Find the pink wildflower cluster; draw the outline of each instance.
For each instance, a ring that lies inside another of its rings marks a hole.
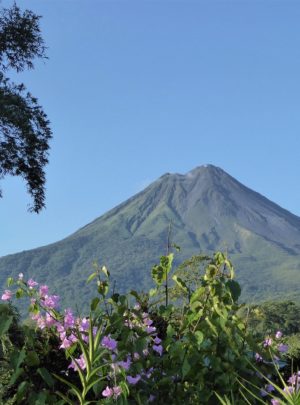
[[[108,385],[102,392],[102,395],[107,398],[114,397],[112,398],[117,399],[118,397],[122,392],[122,390],[120,386],[115,386],[112,388],[111,389]]]
[[[296,373],[292,374],[288,380],[288,384],[290,385],[285,386],[283,390],[285,393],[286,394],[291,394],[298,393],[300,390],[300,371],[299,371]],[[274,405],[280,405],[283,403],[278,398],[274,398],[271,400],[271,404]]]
[[[279,353],[286,353],[288,350],[288,345],[283,343],[284,342],[277,342],[283,337],[283,333],[281,331],[277,331],[275,334],[275,338],[273,339],[272,337],[268,336],[264,341],[262,344],[263,348],[266,349],[273,348],[273,350],[277,351],[277,355]],[[263,362],[263,358],[260,353],[255,353],[255,359],[257,363]],[[276,361],[280,359],[275,355],[274,357]]]
[[[5,290],[3,294],[2,295],[1,299],[4,301],[6,301],[11,300],[11,299],[13,295],[13,293],[9,290]]]
[[[137,328],[141,329],[149,335],[149,347],[143,350],[145,351],[143,353],[146,357],[149,353],[149,349],[151,346],[153,351],[157,353],[161,356],[163,352],[163,348],[161,344],[161,339],[157,335],[156,327],[153,324],[153,320],[150,318],[148,313],[144,312],[142,313],[142,317],[139,316],[138,312],[141,308],[139,304],[134,305],[134,311],[130,312],[126,312],[124,315],[125,319],[124,324],[131,329]]]
[[[100,343],[102,347],[108,350],[106,357],[102,357],[102,361],[111,367],[112,375],[108,375],[108,381],[114,381],[114,386],[107,386],[102,393],[103,397],[116,399],[121,395],[122,391],[121,387],[117,384],[117,374],[123,375],[122,370],[128,372],[126,379],[127,383],[131,385],[136,385],[141,381],[145,381],[151,378],[153,374],[153,367],[146,369],[140,369],[138,375],[135,371],[130,373],[131,366],[142,357],[147,357],[151,352],[162,356],[163,352],[162,340],[158,337],[156,328],[148,313],[142,312],[139,304],[136,304],[133,310],[129,310],[124,313],[124,325],[133,331],[133,339],[138,339],[141,335],[147,333],[146,344],[142,352],[123,354],[120,361],[118,349],[118,341],[109,334],[102,336]],[[48,285],[40,285],[31,278],[26,282],[22,273],[20,273],[17,283],[27,294],[31,298],[32,318],[40,329],[50,328],[59,338],[60,342],[59,349],[68,349],[77,343],[79,338],[88,344],[89,340],[90,321],[87,317],[80,318],[75,316],[70,308],[63,310],[65,311],[58,313],[60,296],[50,294]],[[68,368],[76,371],[86,369],[86,360],[82,353],[78,358],[73,358]],[[13,297],[13,292],[6,289],[2,296],[2,300],[7,301]],[[96,335],[98,330],[97,327],[93,327],[93,334]]]

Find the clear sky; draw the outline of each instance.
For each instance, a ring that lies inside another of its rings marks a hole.
[[[43,245],[62,239],[134,194],[166,172],[185,173],[201,164],[210,163],[220,167],[249,187],[296,214],[300,213],[300,2],[284,0],[246,1],[183,1],[43,0],[16,1],[22,8],[26,7],[43,16],[41,23],[42,33],[48,47],[49,61],[37,64],[35,70],[14,77],[14,81],[23,81],[43,106],[51,121],[54,137],[51,143],[50,162],[47,168],[47,208],[38,215],[27,212],[29,200],[23,181],[16,178],[7,178],[0,183],[4,195],[0,202],[0,256]],[[3,0],[2,6],[9,6],[13,1]]]

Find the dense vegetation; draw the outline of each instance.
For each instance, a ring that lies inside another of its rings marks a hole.
[[[300,404],[299,379],[296,368],[292,369],[290,359],[299,360],[299,346],[295,337],[299,330],[299,320],[300,308],[292,302],[269,303],[259,306],[248,307],[238,304],[241,288],[235,280],[233,266],[224,254],[218,252],[212,256],[195,256],[184,262],[176,272],[172,271],[173,253],[166,256],[161,257],[160,263],[152,268],[152,277],[156,286],[146,294],[138,294],[135,290],[126,296],[110,290],[110,275],[105,267],[96,267],[95,272],[88,278],[88,283],[96,282],[97,296],[91,301],[89,314],[79,313],[75,315],[71,309],[59,310],[59,297],[50,293],[48,286],[38,284],[32,279],[25,280],[22,273],[17,279],[8,278],[8,289],[3,292],[2,300],[9,302],[1,306],[0,334],[1,338],[1,368],[0,393],[3,404],[27,404],[145,404],[153,402],[160,404],[253,404],[257,403],[274,404]],[[31,319],[21,325],[11,301],[13,297],[20,298],[29,297]],[[295,345],[287,346],[287,339]]]

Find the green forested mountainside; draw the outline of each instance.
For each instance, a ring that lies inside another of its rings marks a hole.
[[[0,258],[0,280],[2,287],[7,277],[21,272],[51,286],[55,291],[63,296],[65,303],[74,307],[75,303],[80,308],[82,303],[86,303],[93,294],[93,286],[85,284],[86,279],[93,270],[92,264],[95,259],[100,265],[105,264],[111,272],[118,288],[124,291],[130,289],[149,289],[152,285],[150,278],[150,269],[166,251],[168,228],[172,222],[171,241],[180,246],[182,250],[176,255],[175,265],[194,254],[209,253],[219,250],[227,252],[235,267],[237,278],[242,286],[242,299],[253,303],[269,299],[290,299],[299,300],[300,274],[300,218],[283,209],[259,194],[245,187],[221,169],[211,165],[197,167],[185,175],[177,174],[166,174],[150,185],[144,190],[63,240],[44,247],[7,256]]]

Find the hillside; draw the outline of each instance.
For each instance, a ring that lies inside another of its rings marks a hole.
[[[200,252],[209,253],[219,249],[227,252],[235,265],[238,279],[243,287],[243,299],[254,301],[269,298],[297,298],[300,285],[300,218],[283,209],[259,194],[244,186],[221,169],[211,165],[197,167],[185,175],[177,174],[166,174],[151,184],[144,190],[66,238],[50,245],[0,258],[0,285],[10,275],[22,272],[27,276],[48,284],[63,295],[66,303],[71,305],[75,298],[77,304],[85,303],[94,292],[91,286],[86,286],[85,280],[92,271],[92,262],[96,260],[110,269],[119,289],[126,290],[130,288],[141,290],[150,288],[150,269],[166,251],[168,225],[172,220],[172,241],[181,247],[181,252],[177,257],[177,263],[189,256]]]

